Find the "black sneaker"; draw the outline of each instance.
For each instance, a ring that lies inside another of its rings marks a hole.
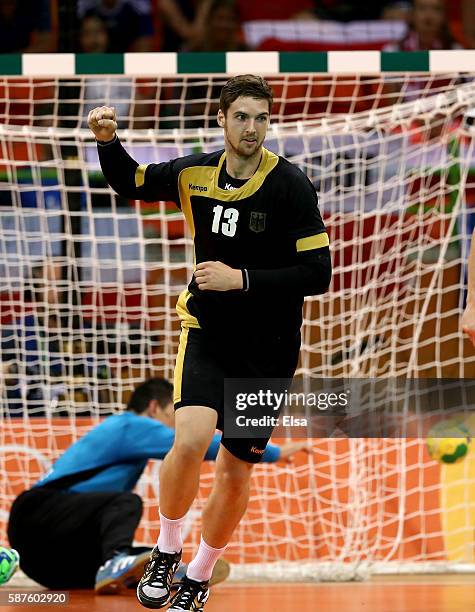
[[[170,599],[171,594],[170,590],[174,574],[180,563],[182,553],[167,553],[159,551],[158,548],[154,548],[149,561],[145,566],[143,575],[137,587],[137,596],[139,601],[144,607],[158,609],[167,605]]]
[[[199,582],[195,581],[185,576],[181,585],[171,601],[171,605],[167,612],[199,611],[203,610],[206,602],[209,596],[209,581]]]

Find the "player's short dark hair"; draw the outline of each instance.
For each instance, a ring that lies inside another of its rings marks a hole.
[[[165,408],[173,398],[173,385],[163,378],[155,377],[147,380],[136,387],[129,400],[127,406],[127,410],[140,414],[146,411],[150,401],[155,400],[157,401],[161,409]]]
[[[259,76],[248,74],[233,77],[226,82],[221,92],[220,99],[220,108],[225,115],[230,106],[235,100],[241,96],[267,100],[269,105],[269,113],[271,112],[273,101],[273,92],[270,86],[266,80]]]

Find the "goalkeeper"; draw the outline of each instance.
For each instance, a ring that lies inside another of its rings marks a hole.
[[[201,459],[216,429],[224,430],[224,380],[230,378],[291,380],[297,366],[304,296],[324,293],[330,284],[331,268],[328,237],[320,215],[315,189],[306,176],[295,166],[263,147],[274,95],[266,81],[255,75],[240,75],[229,80],[222,89],[217,121],[224,131],[225,150],[188,156],[158,164],[140,165],[127,154],[116,134],[117,119],[113,108],[99,107],[89,112],[88,123],[96,138],[102,170],[109,184],[123,197],[148,201],[173,200],[181,208],[194,241],[196,264],[191,282],[178,298],[177,309],[182,326],[174,379],[174,401],[176,412],[176,436],[174,445],[162,466],[160,477],[160,536],[136,593],[145,607],[160,608],[171,602],[170,583],[181,558],[182,541],[181,530],[185,516],[198,492]],[[208,583],[214,565],[224,550],[247,507],[252,466],[261,460],[267,441],[266,437],[232,438],[224,431],[217,460],[215,482],[204,511],[201,543],[169,610],[202,610],[209,596]]]
[[[139,496],[131,492],[146,466],[149,458],[163,459],[173,445],[175,434],[171,384],[164,379],[153,378],[138,386],[130,397],[126,411],[119,415],[110,416],[67,449],[44,477],[29,490],[21,494],[12,505],[8,528],[9,541],[21,555],[21,567],[28,576],[43,585],[53,589],[95,588],[97,593],[118,593],[122,587],[137,584],[150,553],[150,548],[132,548],[134,534],[142,513],[142,502]],[[281,447],[269,445],[263,458],[267,461],[285,460],[302,448],[302,444],[290,443]],[[220,435],[215,433],[203,455],[205,459],[214,460],[218,452]],[[222,562],[213,576],[214,583],[227,576],[228,563]],[[175,580],[183,576],[186,567],[182,566]]]

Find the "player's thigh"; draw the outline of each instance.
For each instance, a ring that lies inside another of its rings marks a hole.
[[[174,402],[175,410],[187,406],[204,406],[219,411],[223,400],[223,390],[224,372],[222,358],[218,350],[208,338],[201,329],[183,327],[180,336],[180,341],[176,361],[174,376]]]
[[[261,340],[259,347],[255,342],[251,350],[240,355],[239,363],[235,358],[228,368],[226,375],[230,378],[252,379],[252,392],[270,390],[275,393],[283,393],[289,390],[298,362],[300,343],[300,334],[286,338],[277,336]],[[259,428],[259,437],[249,431],[247,437],[233,438],[229,436],[224,425],[224,419],[219,419],[218,428],[222,429],[223,433],[221,444],[230,454],[238,460],[251,464],[259,463],[265,453],[265,449],[273,431],[273,425],[264,425]],[[271,416],[278,417],[280,412],[273,410]],[[244,385],[240,390],[247,392]],[[223,415],[227,410],[225,406]]]
[[[197,406],[185,405],[176,410],[175,417],[175,434],[174,449],[182,454],[197,455],[200,461],[201,461],[210,444],[216,429],[218,414],[214,409],[207,406]]]
[[[290,380],[294,375],[298,362],[300,347],[300,333],[290,337],[276,336],[253,340],[251,349],[240,355],[239,363],[236,369],[244,373],[243,378],[247,377],[257,379],[275,379]]]
[[[218,356],[201,329],[183,327],[181,334],[174,378],[175,434],[175,443],[174,448],[187,452],[205,452],[210,443],[216,428],[218,416],[223,404],[224,380],[223,366]]]

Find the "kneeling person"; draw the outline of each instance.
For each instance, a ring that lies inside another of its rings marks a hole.
[[[150,557],[151,547],[133,548],[134,535],[142,515],[142,499],[132,491],[150,459],[163,459],[172,447],[175,436],[172,397],[172,385],[164,379],[152,378],[138,386],[132,394],[126,410],[121,414],[108,417],[67,449],[43,478],[30,489],[19,495],[12,505],[8,527],[9,541],[21,555],[20,567],[30,578],[51,589],[95,588],[97,593],[118,593],[123,587],[136,586]],[[274,461],[290,456],[299,447],[268,445],[265,460]],[[220,435],[215,433],[204,457],[208,460],[215,460],[219,448]],[[213,583],[225,579],[229,572],[229,565],[223,561],[213,573]],[[180,584],[187,568],[181,564],[175,577],[175,585]]]

